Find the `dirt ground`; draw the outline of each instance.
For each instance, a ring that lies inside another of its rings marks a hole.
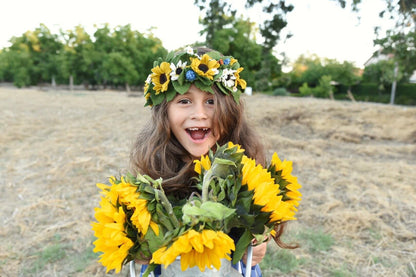
[[[320,232],[330,236],[334,243],[324,250],[312,251],[300,240],[301,247],[290,251],[299,263],[287,276],[415,276],[416,258],[416,107],[395,106],[370,103],[357,103],[307,98],[277,97],[256,94],[252,96],[244,96],[249,121],[256,127],[268,151],[269,158],[275,150],[284,159],[293,160],[294,174],[302,185],[303,199],[299,208],[298,220],[289,224],[286,238],[296,240],[297,236],[291,234]],[[150,113],[141,96],[133,97],[124,92],[98,91],[42,91],[38,89],[0,88],[0,276],[112,276],[97,261],[97,255],[92,252],[93,233],[90,226],[99,198],[96,182],[105,182],[109,176],[125,173],[128,167],[129,151],[138,130],[145,125]],[[281,276],[284,274],[270,273],[266,276]],[[119,276],[127,276],[126,269]]]

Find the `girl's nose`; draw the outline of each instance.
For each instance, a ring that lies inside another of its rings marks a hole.
[[[203,103],[196,103],[195,105],[192,113],[191,116],[192,119],[197,119],[199,120],[206,119],[208,118],[206,108],[205,108]]]

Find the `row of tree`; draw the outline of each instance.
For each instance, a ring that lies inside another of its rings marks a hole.
[[[45,25],[41,25],[37,28],[11,39],[11,46],[0,51],[0,81],[14,82],[16,86],[36,85],[41,83],[82,84],[90,88],[101,86],[119,87],[142,86],[155,58],[166,55],[167,51],[163,46],[161,41],[150,33],[143,34],[131,29],[130,25],[120,26],[112,29],[107,25],[98,27],[91,37],[82,26],[77,26],[72,30],[53,35]],[[273,50],[280,38],[280,31],[287,25],[285,15],[295,8],[284,0],[270,1],[246,0],[246,9],[258,5],[263,5],[265,21],[256,30],[256,24],[248,19],[236,16],[237,12],[228,2],[221,0],[194,0],[203,15],[200,20],[202,27],[201,34],[206,35],[206,41],[202,43],[195,42],[194,46],[203,45],[216,49],[225,54],[230,54],[238,58],[245,70],[241,74],[255,90],[269,91],[282,86],[295,90],[304,86],[303,91],[328,84],[340,84],[349,87],[361,80],[361,72],[350,62],[340,63],[334,60],[321,59],[317,57],[301,57],[295,62],[292,72],[286,74],[282,72],[282,62],[275,57]],[[415,13],[416,5],[411,1],[399,0],[399,10],[390,4],[382,16],[399,14],[398,26],[406,26],[406,30],[398,27],[390,32],[388,37],[375,41],[386,51],[394,54],[394,61],[384,62],[388,64],[372,66],[365,70],[363,79],[377,82],[381,87],[400,77],[406,78],[416,67],[416,31],[408,26],[415,28]],[[394,66],[389,64],[398,64],[399,74],[392,76]],[[356,10],[360,0],[355,0],[352,7]],[[256,36],[259,32],[263,40],[260,45]],[[341,5],[345,5],[345,1],[337,0]]]
[[[92,38],[81,25],[67,32],[54,35],[45,25],[41,25],[33,31],[28,31],[22,35],[11,39],[12,45],[0,53],[0,80],[12,82],[19,87],[51,82],[61,84],[75,83],[84,85],[91,88],[98,85],[108,86],[137,85],[146,79],[148,72],[144,72],[152,67],[153,62],[156,57],[166,55],[167,51],[163,47],[160,40],[150,35],[144,35],[131,29],[129,25],[118,27],[112,30],[107,24],[96,30]]]

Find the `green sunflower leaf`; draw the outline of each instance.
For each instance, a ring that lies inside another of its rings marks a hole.
[[[214,92],[211,87],[210,85],[206,85],[200,82],[194,82],[195,86],[201,90],[204,91],[209,92],[213,94],[214,94]]]
[[[165,241],[164,239],[164,235],[161,231],[161,228],[159,228],[159,236],[158,236],[154,233],[153,229],[149,227],[149,228],[145,236],[146,239],[148,243],[150,251],[153,253],[157,250],[163,245]]]
[[[160,93],[157,95],[152,93],[151,96],[150,96],[153,103],[153,105],[158,105],[165,99],[165,95],[164,93]]]
[[[229,93],[229,91],[222,85],[223,84],[218,82],[217,85],[218,88],[226,95],[230,94]]]
[[[172,89],[167,92],[166,93],[166,101],[168,101],[168,102],[172,100],[174,100],[172,99],[176,96],[176,92],[175,89]]]
[[[219,59],[223,58],[223,55],[217,51],[212,51],[205,53],[207,54],[212,58],[216,60],[221,60]]]
[[[185,82],[182,84],[181,85],[179,81],[176,81],[172,82],[174,88],[177,93],[181,94],[185,94],[189,89],[191,85],[191,83],[187,83]]]
[[[239,99],[241,94],[241,91],[239,90],[235,91],[237,92],[232,92],[232,95],[234,99],[237,104],[239,103]]]
[[[175,52],[174,51],[170,51],[167,56],[166,59],[166,61],[168,61],[172,60],[175,55]]]
[[[243,256],[245,251],[250,244],[253,237],[249,230],[245,230],[245,231],[238,241],[236,245],[236,248],[234,253],[233,254],[233,258],[232,260],[233,264],[234,264],[242,259]]]

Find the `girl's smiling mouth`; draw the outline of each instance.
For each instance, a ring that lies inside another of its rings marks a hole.
[[[185,128],[187,133],[191,138],[194,141],[202,142],[206,138],[207,138],[211,130],[210,128],[202,127],[193,127],[189,128]]]

